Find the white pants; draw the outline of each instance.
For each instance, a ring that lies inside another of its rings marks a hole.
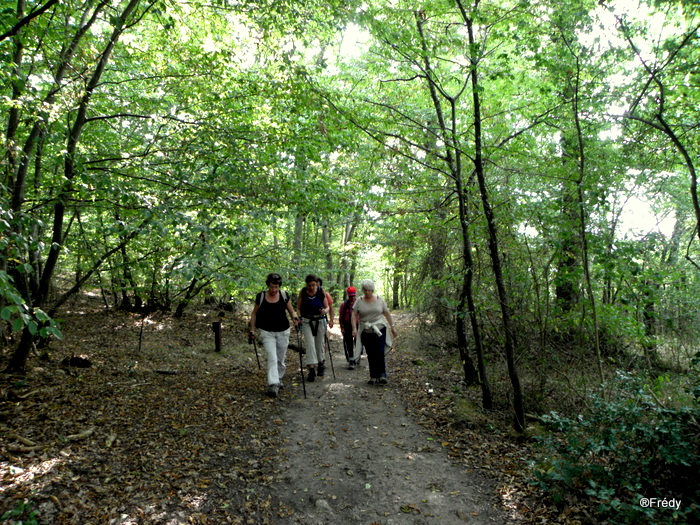
[[[315,365],[325,360],[325,354],[324,349],[326,330],[326,319],[321,319],[313,323],[318,322],[318,327],[316,335],[314,337],[311,327],[310,321],[307,317],[303,319],[302,330],[306,346],[306,365],[309,366]]]
[[[285,360],[288,346],[291,328],[281,332],[275,332],[260,330],[260,336],[265,353],[266,351],[268,373],[267,374],[268,385],[279,385],[285,374],[286,368]]]

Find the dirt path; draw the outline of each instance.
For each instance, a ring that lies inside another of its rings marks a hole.
[[[480,475],[452,462],[442,448],[409,415],[397,392],[399,380],[391,376],[391,355],[388,360],[389,386],[367,386],[368,375],[366,360],[359,369],[348,371],[340,344],[339,333],[332,338],[335,380],[329,366],[325,378],[306,385],[307,399],[303,398],[301,384],[291,385],[285,396],[293,397],[284,412],[283,435],[285,439],[287,460],[282,466],[282,476],[288,484],[275,496],[292,510],[293,516],[275,521],[281,524],[301,523],[305,525],[328,524],[396,525],[401,524],[481,524],[504,523],[503,513],[497,508],[497,498],[494,484]],[[288,379],[299,380],[298,369],[290,367]]]

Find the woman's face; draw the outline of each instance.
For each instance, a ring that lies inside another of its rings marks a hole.
[[[274,297],[278,294],[280,289],[280,284],[270,283],[268,286],[268,291],[270,295],[270,296]]]
[[[308,294],[311,295],[315,295],[318,289],[318,282],[316,281],[312,281],[308,283],[307,282],[306,289]]]
[[[373,290],[369,290],[362,288],[363,292],[366,298],[371,298],[373,294]]]

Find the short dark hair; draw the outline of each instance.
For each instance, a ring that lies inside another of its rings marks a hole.
[[[282,279],[280,275],[276,273],[269,273],[266,279],[266,285],[275,284],[281,285],[282,283]]]
[[[306,276],[305,281],[308,284],[312,282],[319,282],[319,278],[314,274],[310,274]]]

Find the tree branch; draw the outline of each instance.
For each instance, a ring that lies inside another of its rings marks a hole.
[[[17,34],[18,34],[22,27],[29,24],[33,19],[38,17],[47,11],[52,7],[57,4],[58,4],[59,0],[50,0],[37,10],[29,14],[24,17],[8,31],[0,35],[0,41],[4,40]]]

